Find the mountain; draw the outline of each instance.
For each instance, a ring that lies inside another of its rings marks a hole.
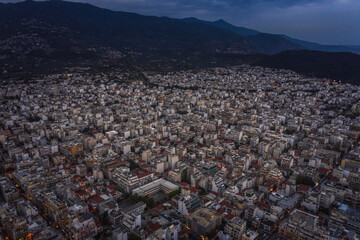
[[[251,36],[255,35],[259,33],[258,31],[242,27],[238,27],[231,24],[227,22],[222,19],[213,22],[212,25],[221,28],[226,29],[235,33],[242,36]]]
[[[230,31],[246,39],[254,45],[252,46],[256,46],[257,51],[261,53],[272,54],[277,53],[288,50],[304,49],[305,48],[301,45],[291,41],[279,35],[261,33],[257,31],[251,29],[240,27],[235,26],[221,19],[213,22],[209,21],[205,21],[195,18],[186,18],[181,21],[196,23],[201,23],[210,25],[221,29],[225,29]]]
[[[323,45],[316,43],[300,40],[292,38],[286,35],[278,35],[294,43],[298,44],[303,47],[303,49],[320,51],[331,52],[350,52],[358,54],[360,54],[360,48],[359,46],[355,46],[335,45]]]
[[[360,45],[348,45],[347,47],[353,48],[356,49],[360,49]]]
[[[19,3],[0,4],[0,41],[23,34],[35,34],[52,47],[65,46],[79,47],[90,46],[107,46],[119,49],[127,48],[144,51],[154,51],[179,53],[210,52],[226,52],[253,53],[257,52],[256,46],[244,38],[227,30],[213,27],[203,23],[189,23],[169,18],[153,17],[124,12],[117,12],[99,8],[88,4],[59,1],[48,1],[42,2],[27,1]]]
[[[238,27],[229,23],[222,19],[215,21],[214,22],[201,20],[193,17],[189,17],[191,18],[186,18],[182,19],[182,21],[189,22],[196,22],[203,23],[216,27],[228,30],[241,36],[247,37],[248,36],[253,36],[259,34],[260,32],[250,29],[242,27]]]
[[[319,44],[307,42],[280,35],[261,33],[254,30],[234,26],[222,20],[208,22],[194,18],[182,19],[175,19],[164,17],[143,16],[138,14],[104,9],[93,6],[89,4],[69,2],[57,0],[39,2],[28,0],[24,2],[0,4],[0,79],[17,78],[17,79],[32,78],[42,74],[57,73],[76,67],[93,71],[109,71],[120,68],[146,71],[168,71],[220,66],[228,66],[249,63],[278,68],[287,68],[306,74],[313,74],[320,77],[331,77],[355,83],[358,79],[360,66],[358,55],[345,53],[334,54],[322,52],[298,51],[304,49],[320,49],[326,51],[360,51],[359,46],[324,46]],[[266,54],[275,54],[270,57]]]
[[[341,81],[347,83],[360,84],[360,55],[349,53],[333,53],[316,51],[302,50],[296,51],[287,51],[274,55],[269,55],[252,63],[254,65],[271,68],[284,69],[289,69],[301,74],[311,77],[327,78]]]
[[[272,34],[260,33],[259,34],[252,36],[248,36],[247,39],[259,48],[262,53],[268,53],[270,54],[279,53],[283,51],[290,50],[296,50],[303,49],[305,48],[301,45],[297,43],[292,42],[280,36]]]
[[[288,50],[298,50],[302,49],[309,50],[313,50],[331,52],[352,52],[360,55],[360,46],[354,46],[332,45],[324,45],[307,41],[297,39],[281,34],[274,34],[264,33],[251,29],[242,27],[238,27],[227,22],[221,19],[213,22],[201,20],[196,18],[186,18],[182,21],[189,22],[198,22],[203,23],[220,28],[228,30],[240,36],[245,37],[257,47],[259,52],[271,54],[277,53]]]

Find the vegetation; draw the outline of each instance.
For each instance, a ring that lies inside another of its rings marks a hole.
[[[359,67],[360,59],[359,55],[347,52],[340,52],[334,53],[315,51],[309,51],[304,50],[300,51],[287,51],[274,55],[266,57],[254,63],[255,65],[280,69],[289,69],[309,77],[329,78],[331,79],[340,80],[346,83],[359,84],[360,80],[360,69]]]
[[[128,239],[131,240],[142,240],[141,237],[134,233],[130,233],[128,236]]]
[[[299,175],[296,178],[296,184],[302,184],[307,185],[312,187],[316,185],[315,184],[313,180],[311,180],[313,179],[307,176]]]
[[[140,196],[137,194],[133,195],[130,195],[128,199],[130,200],[130,202],[134,204],[135,203],[142,201],[146,203],[148,208],[152,208],[156,206],[156,204],[153,198],[146,196],[142,197],[144,196]]]
[[[206,195],[207,193],[205,189],[199,186],[198,187],[200,196],[201,195]]]
[[[187,169],[184,169],[182,172],[181,177],[181,181],[184,182],[191,184],[190,183],[190,179],[189,178]]]
[[[129,160],[130,166],[130,170],[132,170],[140,167],[137,163],[132,160]]]
[[[184,115],[188,113],[187,111],[179,110],[176,112],[181,115]]]
[[[179,187],[177,190],[173,191],[172,192],[168,194],[169,198],[171,198],[181,193],[181,189]]]

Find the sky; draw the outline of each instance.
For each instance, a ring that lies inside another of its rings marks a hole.
[[[128,11],[146,15],[163,16],[176,18],[195,17],[205,20],[216,21],[214,20],[223,19],[235,25],[254,29],[262,32],[284,34],[303,40],[307,40],[324,44],[360,45],[360,0],[71,0],[77,2],[86,2],[97,6],[114,10]],[[15,2],[19,0],[0,0],[0,2]]]

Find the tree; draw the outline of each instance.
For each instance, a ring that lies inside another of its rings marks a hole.
[[[134,233],[130,233],[128,237],[129,240],[142,240],[141,237]]]
[[[199,194],[202,195],[206,195],[207,193],[205,189],[199,186],[198,188],[199,190]]]
[[[132,160],[129,160],[130,166],[130,170],[132,170],[140,167],[137,163]]]
[[[130,202],[132,203],[136,203],[140,201],[141,199],[141,197],[137,194],[133,194],[135,195],[131,195],[129,198]]]
[[[173,191],[167,195],[170,197],[171,198],[181,193],[181,189],[179,187],[177,190]]]
[[[315,184],[313,180],[311,180],[313,179],[307,176],[299,175],[296,178],[296,184],[302,184],[307,185],[312,187],[316,185]]]
[[[186,167],[182,172],[182,176],[181,180],[182,182],[186,182],[189,183],[187,171]]]
[[[177,113],[181,115],[184,115],[188,113],[187,111],[183,110],[178,110]]]
[[[145,202],[148,208],[152,208],[155,207],[156,203],[155,203],[154,199],[147,196],[143,197],[138,195],[139,194],[135,194],[133,195],[129,195],[131,196],[127,199],[129,199],[132,204],[133,202],[133,204],[141,201]]]
[[[147,197],[146,201],[145,201],[148,207],[148,208],[152,208],[155,207],[156,204],[153,198],[151,198]]]

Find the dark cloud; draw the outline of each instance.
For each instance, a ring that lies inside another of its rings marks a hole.
[[[235,25],[247,27],[262,31],[273,33],[283,33],[288,35],[306,40],[329,44],[360,44],[360,0],[73,0],[79,2],[87,2],[98,6],[115,10],[129,11],[147,15],[166,16],[177,18],[192,17],[196,17],[207,20],[216,20],[221,18],[227,20]],[[14,2],[11,0],[0,0],[3,2]]]

